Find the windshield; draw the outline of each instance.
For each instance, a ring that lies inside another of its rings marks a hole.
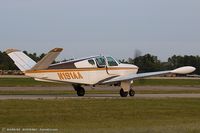
[[[106,57],[108,62],[108,65],[111,66],[118,66],[118,64],[116,60],[111,57]]]

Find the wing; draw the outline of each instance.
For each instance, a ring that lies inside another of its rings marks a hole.
[[[117,82],[124,81],[129,81],[138,79],[148,77],[160,75],[171,74],[169,73],[176,74],[186,74],[191,73],[196,70],[196,68],[189,66],[185,66],[187,67],[183,67],[173,70],[167,71],[151,72],[145,73],[135,74],[131,74],[126,76],[122,76],[116,77],[106,81],[102,82],[104,84]]]

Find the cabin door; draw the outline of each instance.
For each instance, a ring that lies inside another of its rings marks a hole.
[[[119,65],[115,59],[109,56],[107,57],[106,58],[106,69],[108,74],[111,75],[119,75],[119,70],[118,67],[119,69],[118,65]]]

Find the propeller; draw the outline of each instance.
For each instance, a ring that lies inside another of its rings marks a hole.
[[[141,50],[137,49],[135,49],[134,54],[134,59],[138,57],[142,56],[142,54]],[[144,84],[146,80],[142,78],[143,79],[138,79],[138,81],[140,84]]]
[[[135,50],[134,54],[135,52],[134,59],[142,55],[142,53],[139,49],[135,49]]]

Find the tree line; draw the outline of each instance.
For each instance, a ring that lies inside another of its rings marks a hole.
[[[173,55],[172,57],[169,57],[167,62],[163,62],[159,60],[157,56],[149,54],[145,54],[147,55],[137,56],[137,57],[120,60],[120,62],[133,64],[138,66],[140,68],[139,71],[140,72],[151,72],[156,71],[169,70],[184,66],[193,66],[197,68],[196,72],[194,73],[200,75],[200,56],[196,56],[190,55],[191,56],[186,55],[182,56]],[[18,68],[14,65],[13,61],[9,58],[5,52],[1,52],[0,50],[0,70],[18,70]],[[23,52],[26,54],[35,61],[37,62],[42,59],[45,55],[44,53],[37,55],[37,53],[29,53],[26,51]]]
[[[186,66],[191,66],[196,67],[196,71],[194,73],[199,75],[200,73],[200,56],[196,56],[190,55],[191,56],[186,55],[182,56],[178,55],[174,55],[171,57],[169,57],[167,62],[163,62],[158,59],[158,57],[150,54],[147,54],[143,56],[139,56],[135,58],[129,58],[127,62],[128,63],[130,63],[136,65],[140,68],[139,72],[151,72],[156,71],[171,70],[175,69],[179,67]]]
[[[1,52],[0,50],[0,70],[19,70],[12,60],[11,59],[5,52]],[[26,51],[22,51],[32,59],[37,62],[42,59],[45,55],[43,52],[41,55],[37,55],[37,53],[29,53]]]

